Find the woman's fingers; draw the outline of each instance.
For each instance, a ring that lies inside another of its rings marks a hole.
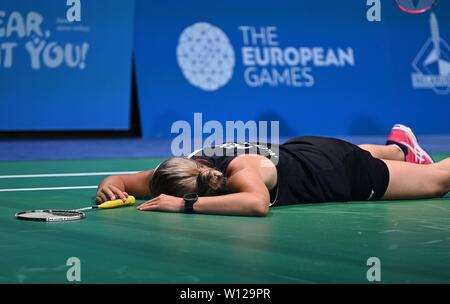
[[[139,210],[150,210],[145,208],[154,206],[159,204],[159,197],[157,197],[145,202],[138,207],[136,208]]]
[[[147,202],[142,204],[137,208],[142,207],[143,207],[151,205],[158,204],[158,202]]]
[[[143,204],[138,207],[138,210],[144,211],[147,210],[152,210],[160,204],[157,202],[147,202]]]
[[[145,202],[144,203],[144,204],[148,204],[156,202],[160,200],[160,199],[159,195],[158,197],[152,198],[152,199]]]
[[[102,192],[98,192],[97,195],[97,201],[101,203],[107,201],[107,199],[106,195]]]
[[[182,198],[180,198],[163,194],[153,199],[144,203],[137,208],[138,210],[147,211],[156,211],[175,212],[179,212],[183,211],[183,203]]]
[[[116,199],[116,195],[113,192],[109,187],[105,187],[101,189],[104,194],[108,197],[110,198],[107,200],[114,200]]]
[[[128,195],[125,196],[125,193],[121,190],[115,186],[114,185],[110,185],[109,187],[112,192],[114,192],[115,195],[123,201],[126,201],[126,199]]]
[[[146,206],[142,205],[138,207],[138,210],[143,211],[147,211],[158,210],[159,206],[159,204],[157,203],[151,203],[153,204],[144,205]]]

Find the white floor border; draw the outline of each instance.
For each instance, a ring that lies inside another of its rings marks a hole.
[[[95,189],[97,188],[96,184],[95,186],[77,186],[57,187],[53,187],[33,188],[16,188],[4,189],[0,189],[0,192],[13,192],[32,191],[38,191],[65,190],[69,190],[88,189]]]
[[[11,175],[0,175],[0,179],[7,179],[30,178],[38,178],[61,177],[69,177],[92,176],[100,176],[117,175],[124,174],[122,175],[133,174],[140,171],[118,171],[116,172],[90,172],[68,173],[46,174],[33,174]],[[41,191],[64,190],[92,189],[96,189],[98,187],[95,185],[93,186],[75,186],[53,187],[25,188],[12,188],[0,189],[0,192],[11,192],[34,191]]]
[[[33,174],[11,175],[0,175],[0,179],[5,179],[26,178],[38,178],[59,177],[70,177],[91,176],[103,176],[110,175],[131,174],[137,173],[140,171],[120,171],[116,172],[88,172],[72,173],[68,173],[46,174]]]

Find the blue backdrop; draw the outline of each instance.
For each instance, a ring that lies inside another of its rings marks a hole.
[[[140,105],[144,136],[148,138],[173,137],[171,126],[178,119],[193,123],[194,112],[202,112],[204,121],[251,120],[280,121],[280,136],[290,136],[299,134],[334,135],[385,134],[395,122],[411,124],[420,133],[450,133],[448,114],[450,110],[449,79],[450,72],[445,64],[450,61],[450,1],[441,1],[434,11],[436,22],[431,22],[431,14],[409,15],[396,8],[393,1],[382,1],[381,22],[368,22],[366,1],[307,1],[289,0],[269,1],[265,0],[251,1],[201,0],[172,2],[136,0],[135,47]],[[433,42],[431,28],[440,30],[438,36],[439,58],[432,58]]]
[[[134,1],[122,0],[81,0],[81,22],[68,23],[66,16],[67,7],[65,0],[46,0],[32,1],[21,0],[19,1],[1,1],[0,6],[0,130],[124,130],[129,128],[131,58],[133,42],[133,27]]]

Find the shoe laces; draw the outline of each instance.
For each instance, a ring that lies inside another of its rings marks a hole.
[[[410,151],[413,152],[415,158],[415,162],[421,164],[425,162],[425,158],[423,150],[418,148],[417,146],[412,146],[405,142],[402,142],[400,143],[406,146],[407,146]]]

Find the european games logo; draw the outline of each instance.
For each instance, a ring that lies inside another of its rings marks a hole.
[[[314,69],[354,67],[355,63],[354,51],[352,47],[329,47],[297,45],[285,45],[281,43],[277,26],[262,26],[258,27],[242,25],[237,28],[241,32],[242,42],[237,48],[241,56],[243,72],[243,79],[246,85],[253,88],[268,87],[274,88],[284,86],[288,87],[305,88],[313,87],[315,83]],[[235,53],[229,39],[222,30],[208,23],[200,22],[188,27],[181,33],[177,48],[177,60],[183,74],[190,84],[206,91],[215,91],[227,84],[232,77],[236,61]]]
[[[448,94],[450,91],[450,48],[446,41],[441,38],[439,32],[439,28],[437,19],[434,13],[430,13],[430,20],[431,36],[423,46],[414,60],[412,65],[416,73],[412,73],[412,87],[418,89],[433,89],[438,94]]]
[[[232,77],[235,64],[235,56],[233,48],[226,34],[220,29],[208,23],[200,22],[190,26],[183,31],[179,39],[177,49],[177,61],[186,79],[194,86],[207,91],[213,91],[217,90],[228,83]]]

